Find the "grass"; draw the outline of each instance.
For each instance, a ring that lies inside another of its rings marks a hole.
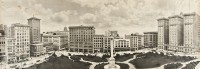
[[[173,64],[168,64],[164,66],[164,69],[176,69],[182,66],[182,64],[180,63],[171,63]]]
[[[119,63],[115,63],[120,66],[120,69],[129,69],[129,66],[127,64]],[[101,63],[103,64],[98,64],[100,65],[95,66],[95,69],[103,69],[105,68],[103,67],[109,63]]]
[[[162,65],[167,63],[178,62],[184,62],[189,61],[195,59],[194,57],[180,56],[169,56],[162,54],[164,53],[158,54],[159,53],[147,52],[149,53],[141,54],[137,55],[136,59],[135,59],[129,62],[132,63],[134,65],[135,65],[136,68],[151,68],[158,67]]]
[[[79,61],[74,61],[70,60],[67,56],[63,56],[63,55],[60,57],[58,57],[54,55],[50,57],[48,61],[43,63],[32,66],[28,68],[24,68],[27,69],[88,69],[91,64],[89,63],[87,63]]]

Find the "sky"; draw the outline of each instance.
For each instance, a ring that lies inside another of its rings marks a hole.
[[[27,19],[34,16],[40,19],[41,19],[41,32],[52,31],[63,30],[64,27],[74,26],[85,25],[94,26],[96,31],[96,34],[103,34],[108,30],[117,30],[120,35],[120,36],[124,36],[126,34],[136,33],[137,32],[141,34],[144,32],[157,31],[157,19],[163,17],[167,17],[178,14],[182,13],[197,12],[198,14],[200,7],[197,7],[200,2],[199,0],[0,0],[0,24],[10,25],[14,23],[18,23],[27,24]]]

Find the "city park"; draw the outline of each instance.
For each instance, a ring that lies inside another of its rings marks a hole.
[[[113,46],[111,42],[111,49],[109,53],[93,53],[69,52],[66,50],[56,51],[52,51],[47,54],[43,55],[39,57],[30,58],[26,61],[13,64],[8,64],[0,67],[3,69],[193,69],[197,68],[196,69],[200,66],[200,64],[198,64],[200,61],[199,55],[191,54],[186,54],[178,52],[175,52],[163,51],[150,48],[148,49],[143,49],[135,51],[131,51],[113,52]]]

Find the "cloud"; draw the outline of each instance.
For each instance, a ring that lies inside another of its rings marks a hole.
[[[79,25],[92,25],[96,27],[97,33],[97,34],[104,33],[104,31],[109,30],[117,30],[122,34],[129,33],[133,33],[137,32],[141,33],[144,31],[156,31],[157,29],[157,23],[156,19],[160,17],[167,17],[175,14],[179,14],[182,10],[185,14],[185,12],[189,12],[196,11],[198,0],[176,0],[177,1],[171,0],[47,0],[49,1],[43,0],[2,0],[1,9],[4,9],[0,12],[1,14],[2,23],[6,24],[10,24],[18,22],[22,23],[27,24],[27,19],[33,16],[34,15],[39,18],[41,19],[41,27],[42,31],[61,30],[62,30],[64,26]],[[194,7],[190,7],[190,11],[188,5],[189,1],[191,6],[196,6]]]

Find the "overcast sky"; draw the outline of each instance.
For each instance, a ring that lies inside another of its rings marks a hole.
[[[148,31],[157,31],[157,19],[161,17],[166,17],[177,14],[180,14],[180,12],[186,13],[191,12],[197,12],[197,8],[200,8],[196,6],[200,3],[199,0],[0,0],[0,24],[4,24],[9,25],[14,23],[18,23],[27,24],[27,19],[33,16],[33,15],[36,17],[41,19],[41,32],[50,31],[63,30],[63,27],[67,26],[84,25],[93,25],[96,29],[96,33],[99,34],[104,34],[104,31],[109,30],[117,30],[120,34],[120,36],[124,36],[124,34],[129,34],[139,32],[137,33],[142,33]]]

